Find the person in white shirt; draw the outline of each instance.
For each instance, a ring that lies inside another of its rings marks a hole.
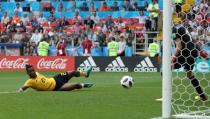
[[[30,21],[28,15],[26,14],[24,14],[22,19],[21,19],[23,23],[26,23]]]
[[[144,25],[146,20],[146,16],[144,16],[143,11],[140,11],[139,14],[140,14],[139,19],[139,23]]]
[[[22,8],[21,8],[19,3],[17,3],[16,5],[16,9],[15,7],[14,12],[22,12],[23,11]]]
[[[7,13],[8,12],[4,12],[4,14],[1,19],[1,23],[6,24],[9,22],[9,17]]]
[[[30,42],[34,42],[37,46],[39,42],[40,42],[42,38],[42,34],[38,32],[40,31],[37,29],[36,28],[35,33],[33,33],[31,38],[30,41]]]
[[[92,11],[92,16],[89,18],[92,20],[96,23],[100,22],[100,20],[99,16],[96,15],[96,11],[94,11],[93,13]]]
[[[38,19],[37,18],[38,23],[42,24],[43,23],[47,21],[45,17],[44,18],[43,13],[40,13]]]
[[[118,51],[118,56],[125,56],[125,50],[126,46],[125,35],[124,34],[120,34],[120,38],[118,39],[120,39],[118,43],[119,48]]]

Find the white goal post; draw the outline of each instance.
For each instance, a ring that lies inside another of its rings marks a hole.
[[[160,118],[171,118],[192,119],[196,118],[197,119],[210,119],[210,99],[207,101],[203,102],[200,100],[195,98],[196,94],[196,92],[185,75],[186,74],[182,71],[181,73],[177,71],[177,72],[172,72],[171,65],[171,58],[172,36],[172,13],[173,5],[172,0],[163,0],[163,51],[162,78],[162,99],[163,97],[162,104],[162,117]],[[204,90],[209,98],[210,88],[210,78],[208,75],[207,77],[207,72],[199,72],[199,71],[194,75],[199,77],[199,81]],[[204,62],[209,62],[209,70],[210,68],[210,60]],[[173,75],[177,73],[176,76]],[[208,73],[210,72],[208,69]]]

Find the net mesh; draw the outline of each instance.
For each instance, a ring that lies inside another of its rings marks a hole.
[[[197,3],[196,4],[194,0],[185,0],[185,3],[181,5],[181,4],[174,3],[174,7],[175,9],[173,15],[173,24],[174,26],[179,25],[184,26],[187,30],[186,34],[190,35],[191,38],[193,43],[198,47],[197,50],[200,51],[201,49],[206,51],[209,52],[210,42],[210,23],[209,16],[210,12],[208,12],[209,6],[208,8],[208,3]],[[176,70],[173,70],[172,81],[172,111],[174,115],[176,115],[181,118],[188,117],[193,117],[210,118],[210,102],[209,100],[205,101],[201,101],[197,96],[198,96],[195,89],[191,84],[190,80],[188,79],[185,71],[183,67]],[[195,76],[199,81],[200,85],[207,96],[209,99],[210,93],[210,72],[209,74],[210,68],[209,70],[210,64],[210,60],[205,59],[200,57],[198,57],[195,61],[195,66],[194,64],[193,72]],[[183,40],[183,35],[181,35],[181,39]]]

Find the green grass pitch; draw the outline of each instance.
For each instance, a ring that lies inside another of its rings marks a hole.
[[[19,71],[1,71],[0,74],[0,119],[67,119],[132,119],[148,119],[153,117],[157,117],[161,115],[161,102],[156,102],[155,99],[161,97],[161,78],[160,73],[107,73],[103,72],[97,73],[92,73],[88,79],[84,78],[74,78],[69,81],[72,82],[90,82],[95,84],[92,88],[88,89],[77,90],[69,92],[40,92],[32,90],[29,90],[23,93],[1,93],[4,92],[12,92],[17,90],[24,82],[28,78],[25,72]],[[135,84],[131,89],[125,89],[121,87],[120,82],[120,78],[124,75],[130,75],[134,78]],[[48,77],[54,76],[57,72],[40,72]]]

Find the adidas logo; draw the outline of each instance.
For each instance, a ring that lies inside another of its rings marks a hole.
[[[118,57],[109,64],[108,65],[107,69],[106,67],[105,70],[107,72],[128,72],[128,68],[126,67],[125,66],[121,58],[119,57]]]
[[[157,68],[155,67],[154,66],[151,61],[149,57],[147,57],[144,59],[138,64],[137,65],[134,69],[134,72],[157,72]]]
[[[98,68],[95,62],[91,56],[89,57],[81,64],[80,63],[79,67],[76,69],[80,71],[85,71],[87,67],[92,66],[92,71],[99,72],[100,70],[99,66]]]

